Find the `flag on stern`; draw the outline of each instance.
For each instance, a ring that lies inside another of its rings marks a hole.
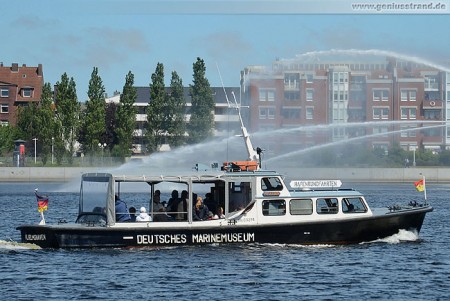
[[[425,190],[425,184],[423,179],[420,180],[415,182],[414,184],[415,186],[417,191],[422,192]]]
[[[40,195],[37,193],[37,189],[35,189],[35,194],[37,199],[38,205],[38,212],[42,212],[47,210],[48,208],[48,197],[44,195]]]

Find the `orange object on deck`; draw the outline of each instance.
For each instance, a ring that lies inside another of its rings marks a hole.
[[[237,172],[238,171],[256,171],[258,168],[258,163],[254,161],[234,161],[230,162],[224,162],[223,165],[222,170]]]

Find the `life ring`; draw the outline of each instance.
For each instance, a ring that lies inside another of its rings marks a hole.
[[[436,105],[435,101],[430,101],[430,106],[434,107]]]

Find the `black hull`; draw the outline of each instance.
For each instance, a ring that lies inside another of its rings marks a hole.
[[[28,225],[17,227],[21,232],[21,238],[23,243],[33,243],[43,248],[108,248],[177,246],[184,245],[196,245],[216,243],[222,244],[229,243],[264,243],[297,244],[309,245],[314,244],[350,244],[371,241],[397,234],[400,229],[420,231],[426,213],[433,210],[431,206],[415,209],[390,213],[383,215],[366,218],[348,220],[305,223],[295,223],[271,225],[235,225],[208,227],[168,228],[159,227],[139,228],[114,228],[61,225],[53,226]]]

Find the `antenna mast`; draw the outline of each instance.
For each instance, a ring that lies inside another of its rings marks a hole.
[[[229,101],[223,82],[218,65],[216,64],[219,74],[221,82],[223,88],[227,103],[229,108],[235,108],[237,111],[241,126],[242,136],[244,139],[249,161],[253,161],[258,163],[259,168],[261,164],[260,159],[260,153],[263,151],[258,151],[254,149],[249,135],[245,126],[244,125],[241,113],[241,106],[237,101],[233,90],[232,93],[234,100],[234,104]]]

